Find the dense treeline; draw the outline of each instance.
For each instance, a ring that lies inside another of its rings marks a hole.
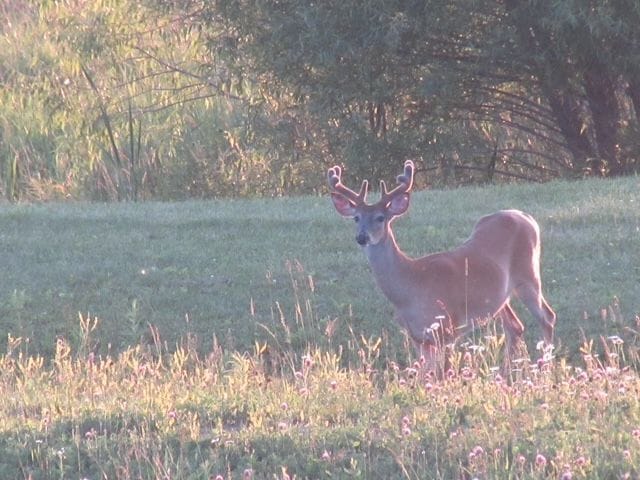
[[[279,2],[180,0],[147,0],[50,1],[6,0],[0,10],[6,21],[0,24],[0,190],[10,200],[71,197],[102,199],[180,198],[192,196],[273,195],[322,189],[324,167],[335,162],[344,163],[353,177],[391,175],[404,158],[418,159],[421,183],[453,185],[470,182],[535,180],[592,175],[617,176],[640,171],[640,4],[634,0],[564,1],[497,0],[320,2],[284,0]]]

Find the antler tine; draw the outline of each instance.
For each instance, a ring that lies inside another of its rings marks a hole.
[[[412,160],[405,161],[403,173],[397,177],[398,184],[392,191],[388,192],[384,181],[380,181],[381,192],[382,196],[380,202],[388,203],[392,197],[398,194],[408,192],[412,187],[415,168],[414,164]]]
[[[368,184],[367,180],[363,180],[359,193],[357,193],[344,185],[341,180],[341,176],[342,170],[340,166],[334,166],[328,170],[328,180],[331,190],[341,195],[357,204],[363,204],[365,201],[368,189]]]

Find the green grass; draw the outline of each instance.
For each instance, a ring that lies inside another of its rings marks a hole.
[[[367,478],[558,478],[570,470],[574,478],[617,478],[637,475],[640,426],[638,355],[640,299],[640,179],[625,179],[417,192],[409,214],[395,224],[399,243],[411,256],[449,248],[465,240],[478,217],[500,208],[520,208],[533,214],[541,224],[543,240],[543,290],[558,316],[556,361],[537,368],[535,344],[541,333],[525,311],[526,336],[534,363],[498,376],[502,355],[500,329],[479,333],[484,350],[462,343],[452,379],[431,383],[415,377],[405,336],[393,322],[391,308],[375,288],[364,257],[353,240],[353,225],[337,216],[327,197],[175,203],[0,205],[0,245],[3,255],[0,289],[0,328],[6,333],[0,370],[0,478],[244,478],[245,471],[261,478]]]
[[[151,340],[149,325],[153,325],[171,348],[187,331],[197,336],[204,349],[210,348],[214,336],[221,345],[240,352],[251,348],[256,340],[270,340],[269,331],[281,327],[280,314],[273,310],[277,302],[292,330],[313,337],[321,336],[328,321],[338,318],[334,342],[344,342],[351,338],[350,329],[367,337],[388,336],[396,347],[402,335],[393,321],[391,308],[375,287],[364,257],[354,241],[353,225],[337,216],[327,198],[310,198],[171,203],[0,205],[0,247],[4,257],[0,290],[0,328],[30,341],[31,352],[51,355],[59,335],[74,341],[78,335],[78,314],[99,318],[96,352],[106,353]],[[571,357],[582,343],[581,330],[589,337],[612,334],[627,335],[624,327],[634,325],[635,316],[640,314],[640,179],[630,179],[417,192],[408,215],[395,223],[400,246],[413,256],[450,248],[465,240],[479,216],[505,207],[520,208],[533,214],[541,224],[543,240],[543,290],[558,315],[558,341]],[[295,328],[295,293],[310,296],[305,328]],[[539,331],[525,311],[530,346],[539,338]],[[614,305],[615,316],[609,314],[603,322],[601,312]],[[300,338],[294,349],[304,348],[307,338]],[[312,279],[313,292],[301,287]]]

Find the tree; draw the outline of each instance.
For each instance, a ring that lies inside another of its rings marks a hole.
[[[487,2],[462,0],[341,2],[336,0],[260,2],[238,0],[221,3],[188,2],[196,6],[200,20],[215,33],[209,44],[236,60],[235,67],[273,97],[278,91],[279,107],[294,112],[297,119],[310,127],[303,132],[318,140],[314,153],[329,163],[344,157],[360,175],[385,174],[386,165],[408,156],[421,156],[424,169],[438,170],[442,174],[481,171],[486,178],[497,174],[543,179],[555,176],[592,174],[619,175],[638,169],[637,155],[633,154],[638,128],[638,95],[639,5],[630,0],[552,2],[515,0]]]
[[[633,144],[637,146],[638,120],[640,113],[638,81],[640,54],[640,33],[637,27],[640,17],[640,4],[634,0],[555,2],[508,0],[507,5],[508,17],[516,30],[522,54],[545,95],[577,168],[588,168],[597,174],[619,175],[637,171],[640,165]]]

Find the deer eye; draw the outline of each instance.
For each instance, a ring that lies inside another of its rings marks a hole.
[[[380,223],[384,222],[385,218],[385,216],[384,215],[380,215],[376,217],[376,221]]]
[[[359,215],[355,215],[353,218],[356,223],[359,223],[360,219],[360,216]]]

